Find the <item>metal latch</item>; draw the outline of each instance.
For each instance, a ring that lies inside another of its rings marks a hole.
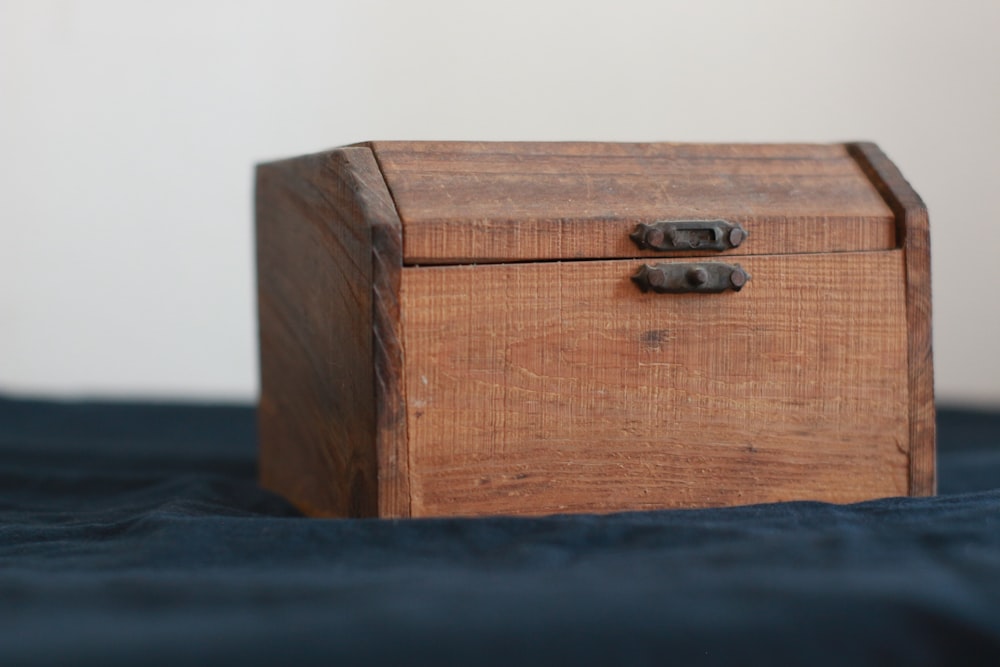
[[[719,219],[710,220],[660,221],[652,223],[640,223],[630,237],[640,248],[663,251],[676,250],[724,250],[738,247],[748,236],[746,230],[739,224]]]
[[[751,277],[739,264],[710,263],[659,263],[654,265],[644,264],[631,278],[643,292],[652,291],[659,293],[719,293],[727,290],[740,291]]]

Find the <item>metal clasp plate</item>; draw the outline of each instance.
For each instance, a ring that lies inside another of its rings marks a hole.
[[[737,247],[749,236],[746,231],[740,224],[719,220],[662,221],[639,224],[630,237],[640,248],[664,251],[675,250],[724,250]]]
[[[652,291],[659,293],[719,293],[727,290],[740,291],[751,277],[739,264],[709,263],[659,263],[654,265],[644,264],[631,278],[643,292]]]

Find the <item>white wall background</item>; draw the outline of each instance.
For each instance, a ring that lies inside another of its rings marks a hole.
[[[2,392],[60,395],[251,399],[257,389],[251,194],[252,163],[372,138],[673,140],[678,141],[827,141],[873,138],[894,159],[929,205],[932,223],[937,388],[940,401],[1000,405],[1000,274],[996,267],[1000,246],[1000,1],[718,0],[641,2],[625,0],[360,2],[120,0],[0,0],[0,388]]]

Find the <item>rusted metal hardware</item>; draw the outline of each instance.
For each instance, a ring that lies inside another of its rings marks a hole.
[[[745,241],[748,235],[746,231],[740,224],[721,220],[662,221],[651,223],[640,223],[630,237],[640,248],[663,251],[678,250],[724,250],[737,247]]]
[[[708,262],[706,263],[660,263],[653,265],[643,264],[631,278],[643,292],[652,291],[659,293],[719,293],[727,290],[740,291],[751,277],[739,264],[731,264]]]

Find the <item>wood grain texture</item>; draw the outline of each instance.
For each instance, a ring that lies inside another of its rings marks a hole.
[[[884,249],[896,247],[894,214],[842,145],[811,145],[433,142],[371,142],[371,146],[382,169],[404,226],[404,257],[407,264],[421,264],[651,256],[670,256],[678,253],[640,251],[628,237],[638,223],[666,219],[698,219],[721,218],[742,223],[750,233],[749,241],[725,255],[824,252]]]
[[[463,142],[375,142],[258,167],[257,224],[262,389],[260,417],[261,481],[312,515],[389,517],[595,511],[726,505],[808,498],[837,502],[934,491],[934,422],[930,327],[929,241],[926,208],[896,169],[874,145],[490,144]],[[629,279],[644,259],[672,254],[638,251],[627,236],[640,221],[720,218],[744,223],[752,236],[740,248],[720,253],[684,254],[686,262],[703,255],[742,264],[754,277],[741,293],[682,295],[642,294]]]
[[[401,283],[406,356],[412,512],[413,516],[547,513],[728,505],[798,499],[846,502],[907,493],[909,477],[906,305],[901,250],[881,252],[743,257],[740,262],[754,277],[741,293],[666,295],[641,293],[629,278],[641,263],[634,260],[404,268]]]
[[[378,500],[379,516],[389,518],[410,517],[409,466],[407,444],[407,427],[405,409],[404,363],[399,294],[402,266],[402,228],[383,180],[377,183],[379,210],[370,218],[372,238],[372,316],[376,421],[375,446],[378,464]]]
[[[408,503],[402,387],[395,375],[401,366],[401,349],[398,344],[398,281],[401,265],[399,220],[373,157],[367,148],[350,148],[259,166],[256,189],[258,284],[261,356],[261,396],[259,413],[261,484],[287,497],[308,514],[330,516],[407,515]]]
[[[910,494],[918,496],[934,495],[936,491],[936,457],[933,370],[929,219],[926,206],[897,168],[878,147],[870,143],[848,144],[850,152],[891,207],[897,219],[898,231],[905,258],[905,277],[908,331],[909,397],[911,466],[910,471]]]

